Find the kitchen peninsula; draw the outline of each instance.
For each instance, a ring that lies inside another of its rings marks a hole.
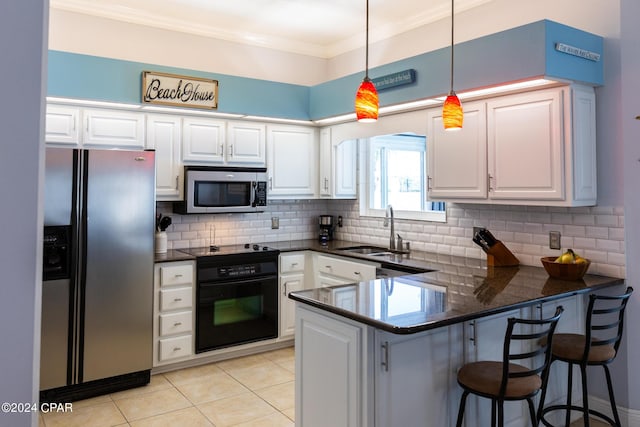
[[[483,260],[416,252],[410,255],[386,254],[374,258],[391,268],[403,265],[433,271],[390,278],[380,278],[352,284],[304,290],[290,293],[289,297],[296,302],[295,344],[296,348],[296,426],[451,426],[454,422],[461,392],[456,382],[456,373],[461,364],[476,360],[500,360],[507,317],[541,318],[551,316],[559,304],[565,311],[558,327],[558,331],[582,331],[584,322],[583,296],[590,292],[624,284],[623,279],[589,275],[578,281],[552,280],[542,268],[529,266],[488,268]],[[473,420],[473,426],[489,425],[490,405],[482,399],[469,399],[466,420]],[[547,399],[548,404],[567,396],[562,381],[562,366],[553,366]],[[525,405],[515,402],[505,405],[506,425],[523,425],[528,416]],[[337,247],[324,250],[335,253],[340,252]]]

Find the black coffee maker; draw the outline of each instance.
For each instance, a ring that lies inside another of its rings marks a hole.
[[[319,215],[319,226],[320,230],[319,235],[319,240],[321,243],[325,243],[333,239],[334,225],[334,217],[330,215]]]

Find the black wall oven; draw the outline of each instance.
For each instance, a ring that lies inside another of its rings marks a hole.
[[[196,354],[224,347],[278,337],[278,284],[277,273],[279,252],[275,250],[197,257]]]

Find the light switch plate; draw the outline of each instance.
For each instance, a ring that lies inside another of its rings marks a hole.
[[[561,233],[558,231],[553,231],[549,232],[549,248],[552,249],[560,250],[561,248]]]
[[[271,228],[274,229],[279,229],[279,217],[272,217],[271,220]]]

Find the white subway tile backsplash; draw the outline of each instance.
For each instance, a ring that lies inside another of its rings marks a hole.
[[[413,250],[429,252],[444,256],[455,255],[484,260],[487,256],[471,241],[474,226],[486,227],[515,254],[523,265],[540,266],[540,257],[556,255],[570,247],[592,261],[589,272],[623,278],[625,273],[624,236],[624,208],[603,206],[573,208],[553,207],[501,206],[448,203],[447,208],[447,223],[439,223],[396,219],[395,228],[405,241],[409,241]],[[384,246],[389,244],[389,228],[382,226],[383,218],[360,217],[357,200],[298,200],[292,201],[272,201],[264,213],[221,215],[180,215],[171,213],[171,203],[158,202],[158,211],[172,218],[173,223],[168,230],[168,247],[175,249],[210,245],[212,240],[219,245],[306,239],[315,239],[318,235],[317,216],[325,214],[342,215],[344,227],[335,229],[336,236],[341,239]],[[562,251],[548,249],[548,231],[560,231]],[[280,229],[271,229],[271,216],[280,217]],[[215,228],[215,239],[211,238]]]

